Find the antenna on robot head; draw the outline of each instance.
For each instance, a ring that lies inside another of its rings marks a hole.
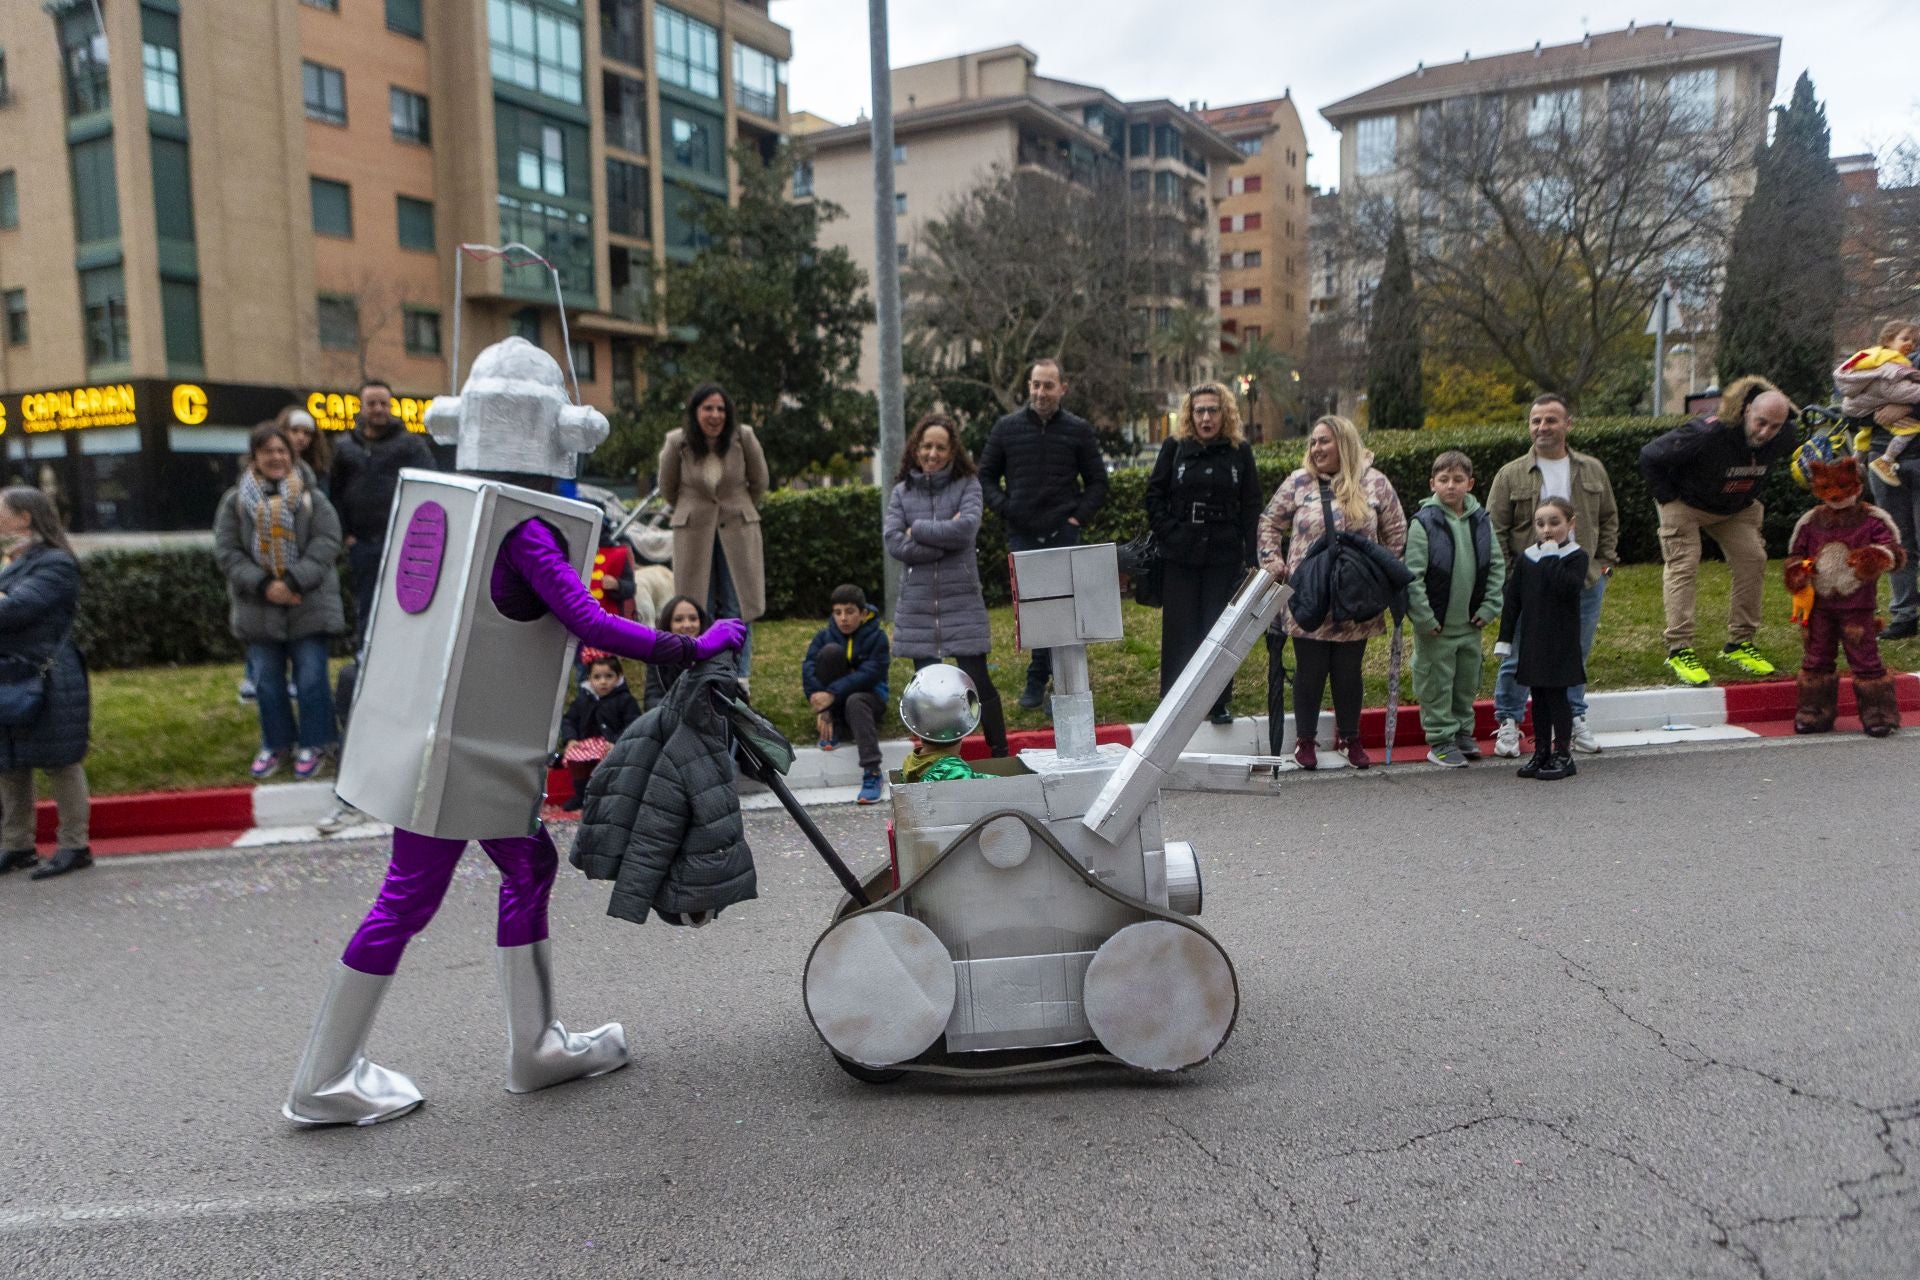
[[[463,243],[457,249],[453,331],[453,352],[450,364],[450,394],[458,395],[460,390],[461,323],[464,310],[464,295],[462,283],[464,261],[469,257],[479,260],[505,259],[505,268],[539,265],[547,269],[553,284],[562,332],[563,358],[572,390],[573,404],[583,404],[574,363],[569,330],[559,272],[552,262],[521,242],[510,242],[503,246]]]

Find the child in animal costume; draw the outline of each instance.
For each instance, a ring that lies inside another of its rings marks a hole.
[[[1882,661],[1877,642],[1876,585],[1879,576],[1903,565],[1906,557],[1891,517],[1878,507],[1861,501],[1861,474],[1854,458],[1810,462],[1812,492],[1820,503],[1802,516],[1793,530],[1785,567],[1785,582],[1793,597],[1793,618],[1803,626],[1804,647],[1795,720],[1796,733],[1830,732],[1837,715],[1836,655],[1843,647],[1852,674],[1859,715],[1867,735],[1883,738],[1900,724],[1895,686]]]

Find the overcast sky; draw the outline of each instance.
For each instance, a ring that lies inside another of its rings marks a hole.
[[[1579,0],[1556,13],[1534,0],[1478,0],[1468,7],[1413,0],[1303,4],[1264,0],[892,0],[889,17],[893,65],[900,66],[1018,42],[1038,53],[1040,74],[1100,85],[1123,99],[1162,98],[1223,104],[1278,96],[1290,87],[1309,134],[1310,180],[1325,187],[1337,184],[1336,135],[1318,114],[1320,107],[1412,70],[1419,60],[1434,63],[1580,39],[1584,31],[1621,30],[1632,20],[1780,35],[1783,39],[1778,93],[1783,100],[1801,70],[1811,71],[1817,93],[1827,104],[1835,154],[1870,150],[1920,127],[1920,9],[1879,0],[1815,3],[1804,0],[1751,0],[1741,5],[1671,1],[1663,12],[1602,0]],[[789,105],[846,124],[871,105],[866,0],[773,0],[771,14],[794,32]]]

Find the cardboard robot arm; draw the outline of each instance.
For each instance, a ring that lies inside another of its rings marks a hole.
[[[588,453],[594,451],[609,436],[610,428],[608,420],[600,411],[590,406],[568,404],[560,408],[555,429],[555,439],[560,446],[570,453]]]
[[[457,444],[459,439],[461,399],[458,395],[436,396],[429,404],[424,417],[424,424],[432,439],[443,445]]]
[[[607,612],[584,587],[552,527],[535,518],[515,527],[501,546],[502,557],[564,626],[584,644],[652,664],[690,665],[696,660],[695,639],[656,630]]]

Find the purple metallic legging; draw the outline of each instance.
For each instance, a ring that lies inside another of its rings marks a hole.
[[[343,964],[368,975],[389,976],[395,973],[407,944],[428,926],[441,902],[468,841],[431,837],[396,828],[390,865],[381,892],[342,955]],[[558,853],[543,825],[533,835],[481,840],[481,847],[501,871],[496,945],[513,948],[548,938],[547,904],[557,871]]]

